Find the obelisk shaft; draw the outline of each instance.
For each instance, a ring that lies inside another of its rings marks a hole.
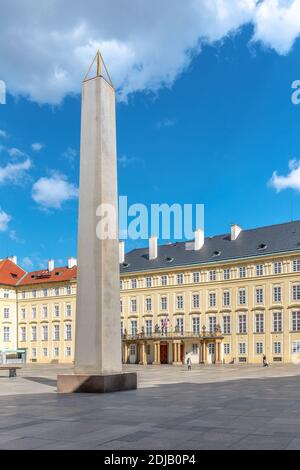
[[[96,230],[99,219],[96,214],[100,204],[108,204],[114,207],[117,219],[117,169],[116,144],[115,90],[101,75],[83,82],[82,95],[80,170],[80,190],[78,240],[78,271],[76,321],[75,374],[97,374],[118,373],[122,371],[121,358],[119,272],[118,247],[117,232],[114,239],[99,240]]]

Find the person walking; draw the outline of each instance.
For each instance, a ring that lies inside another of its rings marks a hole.
[[[263,367],[269,367],[269,362],[267,360],[266,355],[263,355]]]
[[[192,362],[190,357],[188,355],[187,362],[188,371],[191,371],[192,369]]]

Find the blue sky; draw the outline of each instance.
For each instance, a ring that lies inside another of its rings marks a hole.
[[[117,101],[117,117],[119,194],[128,195],[129,203],[205,203],[205,234],[210,235],[228,232],[231,223],[238,223],[244,228],[248,228],[300,219],[299,193],[297,173],[283,182],[288,187],[278,192],[269,182],[274,171],[287,177],[294,170],[288,166],[291,160],[295,160],[293,168],[297,172],[300,158],[300,107],[291,103],[291,83],[300,78],[300,41],[296,40],[287,54],[280,54],[272,48],[250,42],[253,35],[253,26],[245,25],[234,35],[226,36],[221,42],[203,45],[201,49],[167,87],[162,86],[155,90],[144,89],[130,94],[127,102]],[[6,171],[2,181],[0,168],[0,207],[11,219],[2,222],[0,258],[15,254],[27,270],[44,266],[49,258],[54,258],[57,264],[66,264],[67,256],[76,256],[77,220],[77,191],[79,175],[80,111],[80,94],[67,95],[59,104],[37,102],[14,92],[8,94],[6,105],[0,105],[0,167]],[[55,200],[55,195],[50,195],[51,205],[44,198],[44,183],[59,182],[67,197]],[[18,169],[8,178],[6,165],[18,165],[29,161],[30,168]],[[140,246],[140,242],[129,242],[126,249]],[[35,142],[43,145],[39,146],[31,147]]]

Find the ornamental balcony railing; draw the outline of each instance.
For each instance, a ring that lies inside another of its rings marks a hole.
[[[158,331],[149,333],[143,332],[132,334],[122,333],[122,340],[126,341],[127,340],[131,341],[138,340],[155,340],[178,339],[182,339],[186,338],[193,339],[205,339],[212,338],[210,339],[219,338],[223,336],[221,330],[215,330],[214,332],[206,331],[199,332],[185,331],[178,331],[174,332],[164,331]]]

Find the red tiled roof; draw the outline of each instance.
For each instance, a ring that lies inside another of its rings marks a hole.
[[[10,260],[9,259],[5,259],[1,261],[0,262],[0,284],[9,285],[16,285],[22,278],[26,273],[26,272],[17,265]]]
[[[76,278],[77,274],[77,267],[75,266],[70,269],[67,267],[62,267],[54,268],[54,270],[49,272],[48,269],[41,270],[28,273],[27,274],[18,285],[34,285],[43,283],[68,281]]]

